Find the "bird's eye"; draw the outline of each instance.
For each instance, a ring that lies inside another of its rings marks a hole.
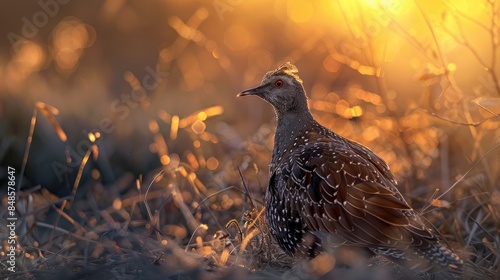
[[[280,79],[276,80],[274,83],[275,87],[279,88],[283,86],[284,84],[284,82]]]

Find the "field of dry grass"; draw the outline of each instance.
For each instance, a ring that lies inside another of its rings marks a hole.
[[[361,269],[335,267],[339,260],[326,254],[307,262],[287,257],[270,237],[262,211],[274,131],[274,117],[271,107],[258,99],[236,99],[238,91],[258,84],[264,73],[287,60],[297,64],[315,118],[342,135],[367,145],[388,162],[398,179],[401,192],[409,202],[441,236],[445,244],[465,260],[468,268],[464,279],[500,279],[500,95],[498,47],[500,4],[490,0],[472,4],[467,1],[276,1],[273,5],[263,1],[194,1],[190,6],[181,1],[89,1],[86,5],[72,2],[63,4],[53,1],[9,5],[0,34],[10,45],[0,47],[0,219],[0,276],[4,279],[337,279],[413,278],[379,258]],[[15,217],[15,232],[8,225],[13,221]],[[339,255],[349,259],[349,252]]]

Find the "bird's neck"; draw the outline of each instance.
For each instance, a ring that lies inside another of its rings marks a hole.
[[[271,168],[279,162],[283,156],[287,149],[290,149],[289,145],[293,145],[297,137],[306,130],[307,127],[311,127],[315,122],[309,110],[301,112],[289,112],[281,113],[277,114],[277,124],[275,137],[274,142],[273,154],[271,162]]]

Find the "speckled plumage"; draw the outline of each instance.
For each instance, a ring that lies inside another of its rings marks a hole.
[[[360,144],[342,137],[315,121],[307,107],[307,98],[295,66],[290,63],[285,63],[276,69],[267,73],[260,86],[244,91],[239,95],[257,95],[273,105],[277,116],[277,125],[268,186],[266,194],[266,217],[274,237],[282,249],[289,254],[305,253],[314,256],[320,249],[322,243],[330,245],[324,239],[333,239],[337,244],[365,248],[376,254],[385,256],[391,260],[421,272],[435,272],[444,269],[459,272],[463,263],[455,254],[439,243],[434,233],[424,225],[419,216],[407,203],[396,187],[396,181],[387,164],[371,150]]]

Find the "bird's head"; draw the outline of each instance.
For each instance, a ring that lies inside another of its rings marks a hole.
[[[300,113],[302,111],[308,111],[307,98],[301,80],[297,75],[298,70],[294,65],[287,61],[276,69],[266,73],[260,85],[254,88],[245,90],[237,95],[240,96],[257,95],[272,105],[278,115],[286,113],[290,111],[296,111]]]

